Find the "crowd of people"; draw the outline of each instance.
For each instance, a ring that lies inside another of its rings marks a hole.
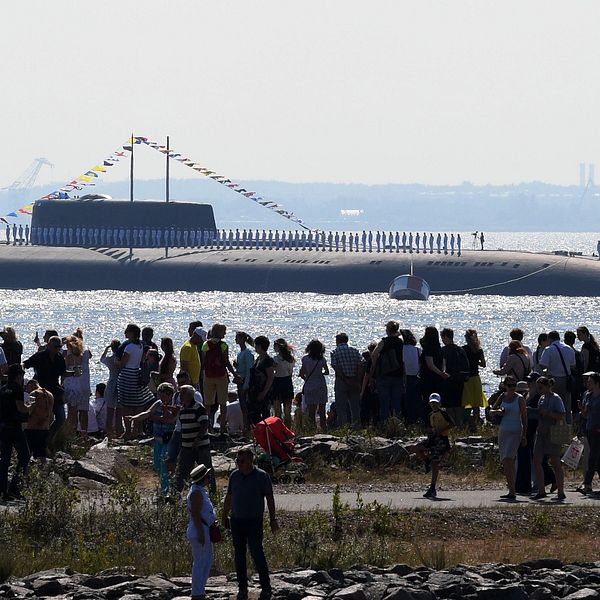
[[[383,428],[392,417],[410,426],[423,426],[428,436],[410,449],[424,460],[426,471],[431,471],[431,484],[424,497],[435,498],[440,467],[451,446],[447,435],[452,428],[465,426],[474,431],[484,418],[498,426],[498,447],[509,490],[502,498],[515,501],[517,494],[531,494],[536,501],[555,491],[559,501],[566,498],[561,453],[575,433],[584,439],[584,481],[577,491],[591,495],[594,473],[600,474],[600,347],[586,326],[575,331],[539,333],[534,350],[523,343],[523,330],[513,329],[492,373],[501,378],[498,389],[487,399],[479,373],[488,365],[476,329],[466,329],[462,346],[456,343],[453,329],[427,326],[418,343],[414,333],[392,320],[385,325],[385,335],[362,352],[350,344],[348,334],[339,332],[328,357],[324,342],[313,338],[297,362],[294,348],[283,338],[271,339],[237,330],[234,339],[238,349],[234,354],[227,343],[227,326],[216,322],[207,331],[200,320],[188,323],[187,339],[177,351],[171,337],[162,337],[157,345],[153,328],[127,324],[122,338],[108,342],[98,361],[106,368],[106,380],[96,384],[92,399],[90,369],[92,354],[85,344],[82,328],[62,338],[56,330],[47,330],[41,340],[35,335],[36,352],[25,358],[22,344],[11,326],[0,331],[0,493],[5,501],[20,498],[20,478],[26,473],[31,457],[44,461],[54,438],[68,419],[75,435],[119,437],[127,440],[148,435],[153,437],[153,465],[158,477],[160,496],[168,501],[192,479],[188,500],[191,518],[189,533],[200,580],[204,577],[208,550],[205,543],[209,531],[198,515],[209,517],[210,502],[203,485],[215,489],[209,433],[217,428],[233,435],[248,433],[254,425],[273,414],[282,418],[289,427],[311,426],[320,431],[371,426]],[[238,470],[231,480],[225,505],[227,514],[233,509],[238,576],[245,582],[245,552],[248,544],[260,570],[263,589],[269,590],[268,573],[262,552],[262,514],[265,498],[274,521],[272,490],[261,470],[254,467],[251,453],[238,455]],[[240,497],[255,493],[257,500],[253,505],[228,497],[238,488]],[[327,376],[333,370],[335,402],[329,403]],[[8,478],[13,451],[17,458],[12,479]],[[303,382],[300,390],[293,384],[296,372]],[[258,477],[251,484],[244,475],[256,473]]]
[[[188,229],[176,227],[155,228],[145,227],[92,227],[80,226],[73,227],[33,226],[13,223],[12,227],[7,224],[5,231],[6,244],[19,245],[67,246],[84,247],[119,247],[134,248],[155,247],[224,249],[228,248],[257,249],[292,249],[351,252],[393,252],[435,254],[462,253],[462,240],[460,234],[449,233],[366,231],[359,232],[307,230],[303,231],[234,229]],[[483,251],[484,236],[481,232],[481,247]]]
[[[210,468],[210,432],[217,429],[236,435],[249,432],[252,425],[273,414],[291,428],[311,426],[322,431],[340,428],[383,427],[392,416],[409,425],[427,424],[432,431],[445,424],[433,410],[439,408],[449,427],[466,427],[473,431],[482,422],[484,408],[490,421],[498,420],[500,452],[507,478],[509,498],[531,490],[536,498],[543,497],[547,483],[564,496],[559,446],[548,437],[555,421],[564,423],[585,439],[586,478],[581,489],[588,494],[599,457],[598,404],[593,386],[596,373],[600,373],[600,350],[594,336],[583,326],[560,337],[557,331],[539,334],[534,350],[523,344],[523,331],[514,328],[493,372],[502,379],[499,390],[486,399],[479,372],[488,365],[476,329],[466,329],[462,346],[455,343],[455,331],[428,326],[418,343],[414,333],[392,320],[385,325],[385,336],[362,351],[350,345],[347,333],[338,333],[328,357],[323,341],[311,339],[298,361],[293,347],[282,337],[271,341],[261,334],[254,339],[244,331],[235,332],[236,356],[226,342],[227,326],[215,322],[207,332],[199,320],[188,323],[187,339],[177,351],[170,336],[155,342],[153,328],[128,324],[121,339],[110,340],[98,360],[106,367],[106,380],[96,385],[91,399],[90,350],[85,346],[82,328],[62,338],[54,329],[34,339],[38,351],[23,360],[23,348],[12,326],[1,331],[0,373],[7,380],[0,395],[1,450],[0,467],[0,492],[6,497],[18,496],[18,480],[31,456],[44,459],[53,437],[67,419],[78,436],[99,435],[129,439],[150,434],[154,439],[154,463],[163,496],[181,490],[191,470],[200,462]],[[12,448],[16,449],[20,463],[10,485],[6,480]],[[328,379],[331,368],[334,378],[334,402],[329,403]],[[436,467],[445,454],[435,450],[429,463]],[[431,469],[434,476],[429,493],[434,495],[438,468]],[[296,372],[302,381],[301,390],[293,384]],[[33,377],[24,383],[25,370],[33,369]],[[437,450],[448,447],[445,441],[438,443]],[[578,339],[582,349],[574,348]]]

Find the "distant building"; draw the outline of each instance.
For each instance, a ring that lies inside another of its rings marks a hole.
[[[365,212],[361,209],[341,209],[340,212],[341,216],[346,217],[355,217],[359,216]]]

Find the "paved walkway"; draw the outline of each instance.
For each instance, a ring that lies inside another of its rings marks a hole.
[[[565,502],[558,502],[555,493],[540,501],[532,501],[526,496],[518,496],[516,501],[499,500],[499,496],[506,492],[502,490],[468,491],[451,491],[439,490],[437,499],[430,500],[422,497],[422,492],[369,492],[361,493],[362,503],[367,504],[376,501],[381,504],[397,509],[432,508],[440,509],[465,507],[478,508],[506,506],[527,507],[554,506],[583,506],[600,508],[600,495],[590,496],[584,496],[578,492],[567,490]],[[332,510],[332,493],[282,494],[275,493],[276,506],[280,510],[299,512],[317,510]],[[352,507],[356,507],[357,493],[340,493],[340,500]]]

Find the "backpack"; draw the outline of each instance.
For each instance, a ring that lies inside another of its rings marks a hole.
[[[402,374],[404,371],[404,366],[402,356],[399,352],[402,353],[402,346],[397,347],[392,347],[384,348],[379,355],[378,364],[379,375],[397,374],[398,373]]]
[[[470,364],[466,353],[463,349],[456,345],[452,345],[451,350],[454,354],[451,365],[447,364],[446,368],[450,375],[455,375],[464,382],[468,381],[470,374]],[[449,346],[444,349],[447,358],[449,358]],[[448,369],[448,366],[455,368],[456,370]]]
[[[205,376],[212,378],[221,378],[227,374],[225,354],[223,351],[223,342],[214,342],[211,340],[206,341],[207,349],[204,356],[204,366]]]

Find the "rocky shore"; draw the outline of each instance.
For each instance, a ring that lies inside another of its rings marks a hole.
[[[435,570],[424,566],[415,568],[402,564],[384,568],[357,566],[345,571],[334,569],[317,571],[309,569],[275,572],[272,578],[274,598],[284,600],[426,600],[449,599],[478,600],[582,600],[600,598],[600,561],[593,563],[564,565],[555,559],[539,559],[516,565],[504,564],[487,564],[476,566],[460,565],[448,570]],[[190,577],[168,578],[162,575],[138,576],[132,570],[106,571],[93,575],[76,573],[66,567],[37,573],[21,578],[12,578],[0,586],[0,598],[63,598],[69,600],[169,600],[190,597]],[[206,597],[217,600],[235,598],[237,587],[233,576],[210,577]],[[258,588],[251,589],[250,598],[258,596]]]

